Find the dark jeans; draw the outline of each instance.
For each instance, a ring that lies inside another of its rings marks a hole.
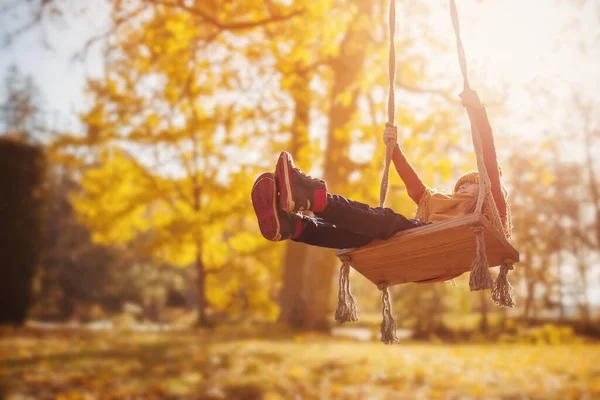
[[[300,236],[293,240],[321,247],[341,249],[346,248],[361,247],[375,239],[387,239],[400,231],[424,225],[421,221],[407,218],[394,212],[390,208],[372,207],[366,204],[351,200],[339,195],[334,195],[327,193],[327,205],[323,212],[317,213],[315,217],[306,217],[304,229]]]

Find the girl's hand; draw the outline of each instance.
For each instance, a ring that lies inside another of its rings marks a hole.
[[[383,134],[383,140],[387,145],[387,142],[391,140],[395,143],[397,142],[397,127],[395,126],[389,126],[387,124]]]
[[[468,89],[459,94],[459,96],[462,101],[463,106],[467,107],[478,108],[482,107],[482,105],[478,96],[477,92],[471,89]]]

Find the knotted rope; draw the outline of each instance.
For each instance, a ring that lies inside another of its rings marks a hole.
[[[335,314],[335,319],[339,324],[343,324],[345,322],[351,322],[358,321],[356,301],[354,297],[350,291],[349,280],[350,265],[351,259],[349,255],[340,255],[339,258],[342,262],[340,269],[338,295],[338,302]]]
[[[514,269],[514,267],[511,262],[507,262],[502,264],[500,268],[500,272],[492,289],[491,298],[496,305],[503,308],[511,308],[515,306],[512,285],[508,282],[507,277],[508,271]]]
[[[381,341],[386,344],[390,344],[397,343],[398,339],[396,336],[396,326],[397,328],[396,320],[393,315],[391,303],[387,283],[383,282],[383,283],[378,284],[378,288],[382,291],[382,315],[383,317],[381,325]]]
[[[480,225],[470,227],[470,229],[475,233],[476,243],[476,254],[475,259],[472,264],[469,283],[470,288],[472,291],[492,288],[493,281],[488,268],[489,266],[486,255],[484,237],[484,228]]]

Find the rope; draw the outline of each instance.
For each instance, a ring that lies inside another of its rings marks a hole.
[[[496,281],[493,286],[491,294],[491,298],[496,305],[503,308],[511,308],[515,306],[515,303],[513,293],[513,289],[507,279],[508,271],[513,269],[514,267],[511,263],[507,262],[502,264],[500,268],[500,272]]]
[[[471,228],[475,234],[476,240],[476,256],[472,264],[469,284],[471,290],[479,290],[492,288],[492,300],[501,307],[514,307],[514,303],[511,286],[507,279],[508,271],[513,268],[512,264],[505,263],[501,266],[500,273],[494,284],[492,280],[487,259],[485,245],[483,227],[479,226]],[[476,155],[480,184],[475,213],[492,217],[492,222],[505,237],[510,230],[510,221],[507,213],[507,222],[508,229],[502,224],[497,207],[491,192],[491,184],[483,157],[483,150],[480,133],[474,116],[471,109],[466,107],[471,124],[471,130],[473,143]],[[457,8],[454,0],[449,0],[451,18],[456,40],[458,57],[463,80],[463,91],[471,90],[468,82],[466,57],[463,44],[461,39]],[[486,208],[484,211],[484,203]]]
[[[475,235],[476,243],[476,253],[475,258],[472,264],[469,282],[469,286],[471,291],[488,289],[492,288],[493,282],[489,269],[489,265],[486,253],[484,237],[484,229],[482,225],[477,225],[470,228]]]
[[[470,88],[467,76],[467,67],[465,53],[462,41],[460,35],[460,28],[457,10],[456,5],[454,0],[450,0],[450,10],[452,23],[456,38],[457,44],[457,49],[460,66],[463,78],[463,87],[465,90]]]
[[[339,258],[342,262],[340,269],[338,295],[338,303],[335,314],[335,319],[339,324],[343,324],[345,322],[353,322],[358,321],[356,304],[355,299],[351,292],[350,292],[349,277],[351,258],[347,255],[340,255]]]
[[[355,300],[349,289],[349,273],[350,261],[348,256],[341,256],[342,265],[340,271],[338,302],[338,306],[336,312],[336,322],[357,321]],[[396,61],[395,46],[395,23],[396,17],[395,0],[390,0],[389,13],[389,34],[390,38],[389,49],[389,82],[388,105],[388,121],[385,126],[394,127],[395,101],[395,67]],[[382,291],[382,307],[383,319],[381,329],[382,336],[381,340],[388,344],[398,342],[395,334],[396,326],[396,322],[391,310],[391,304],[386,284]],[[395,146],[395,140],[390,139],[386,141],[386,152],[385,161],[380,188],[380,193],[379,206],[384,207],[387,195],[389,183],[389,170]]]
[[[386,344],[390,344],[397,343],[398,339],[396,336],[396,326],[397,328],[396,320],[393,315],[391,303],[387,283],[383,282],[383,283],[378,284],[378,289],[382,290],[382,315],[383,317],[381,325],[381,341]]]
[[[388,123],[393,126],[394,122],[395,106],[394,88],[395,78],[395,61],[396,57],[395,52],[395,21],[396,17],[395,6],[395,0],[390,0],[389,15],[389,35],[390,39],[389,54],[389,85],[388,108]]]
[[[474,122],[471,124],[472,128],[472,138],[475,150],[480,181],[480,185],[478,193],[478,197],[475,212],[482,215],[484,203],[489,207],[493,221],[492,221],[498,230],[504,234],[504,226],[501,221],[496,205],[491,192],[491,183],[483,157],[483,149],[480,134],[474,116],[471,115],[471,111],[467,107],[467,112],[470,119]],[[489,201],[483,201],[487,199]]]
[[[385,126],[394,126],[395,102],[394,86],[395,84],[395,66],[396,62],[395,45],[395,21],[396,17],[395,4],[395,0],[390,0],[389,15],[389,34],[390,38],[389,55],[389,82],[388,105],[388,121]],[[386,143],[386,154],[384,167],[380,188],[380,197],[379,206],[383,207],[385,203],[387,195],[389,183],[389,169],[395,145],[394,140],[388,140]]]
[[[475,213],[482,214],[484,199],[489,199],[486,203],[490,205],[493,222],[498,230],[504,234],[504,226],[501,221],[497,208],[491,193],[491,184],[483,158],[483,149],[480,135],[476,120],[467,107],[467,112],[472,123],[471,124],[472,139],[477,159],[477,163],[480,185]],[[454,0],[449,0],[450,4],[450,11],[452,23],[456,39],[458,57],[463,80],[463,90],[470,90],[467,74],[467,66],[466,57],[463,44],[460,35],[460,27],[456,5]]]
[[[382,178],[380,186],[380,192],[379,207],[384,207],[388,191],[389,183],[389,172],[392,158],[394,149],[395,143],[392,139],[386,141],[386,152],[384,168],[382,175]],[[387,126],[391,126],[388,122]]]

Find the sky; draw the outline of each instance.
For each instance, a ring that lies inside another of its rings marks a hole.
[[[15,64],[23,74],[31,75],[40,88],[44,107],[48,112],[48,122],[53,129],[81,130],[78,118],[78,112],[83,111],[86,106],[84,91],[86,76],[96,77],[102,74],[102,65],[99,46],[92,47],[84,62],[73,59],[74,55],[83,49],[86,42],[90,37],[106,31],[109,21],[107,8],[97,5],[95,9],[91,10],[81,18],[74,18],[70,15],[65,16],[63,23],[47,23],[40,29],[35,29],[21,36],[8,47],[0,48],[0,72],[3,76],[10,65]],[[8,24],[13,22],[12,18],[22,19],[21,14],[15,16],[7,15],[0,16],[0,24]],[[0,0],[0,5],[6,1]]]
[[[591,101],[600,103],[600,35],[600,2],[590,1],[581,9],[573,6],[574,1],[508,0],[457,0],[462,37],[470,67],[469,71],[472,87],[508,88],[507,106],[513,124],[518,125],[520,119],[524,124],[539,106],[526,89],[532,85],[548,90],[561,101],[569,101],[575,92]],[[86,108],[84,92],[86,76],[100,76],[102,69],[99,45],[92,48],[84,62],[72,60],[73,55],[82,49],[88,38],[108,29],[108,9],[98,1],[93,8],[89,7],[83,18],[66,17],[64,23],[47,25],[43,30],[36,30],[24,35],[9,47],[1,49],[0,73],[6,70],[10,64],[15,64],[25,73],[32,75],[41,89],[47,110],[51,111],[51,123],[59,128],[80,129],[76,113]],[[436,1],[441,7],[432,7],[431,27],[448,36],[454,44],[447,1]],[[455,50],[450,46],[449,51],[436,56],[436,64],[459,84],[461,80]],[[399,14],[397,20],[397,30],[415,28]],[[539,125],[527,130],[527,135],[534,135],[545,128]],[[559,124],[566,117],[557,110],[553,115]],[[1,17],[0,23],[8,23],[7,18],[19,19],[19,15]],[[49,49],[41,45],[43,39],[51,45]],[[495,100],[482,98],[483,102]]]
[[[513,110],[533,109],[530,97],[522,93],[524,86],[536,82],[548,82],[553,93],[566,99],[576,91],[597,102],[600,96],[600,29],[600,2],[590,1],[580,10],[567,1],[511,0],[458,0],[457,4],[461,23],[461,31],[469,64],[474,66],[475,76],[471,83],[495,87],[507,84],[511,86],[509,104]],[[60,112],[62,124],[72,119],[70,123],[75,124],[75,113],[85,108],[84,96],[85,76],[98,76],[102,70],[98,46],[94,47],[84,62],[72,60],[72,56],[81,49],[88,38],[107,29],[109,20],[106,8],[97,2],[95,8],[89,8],[83,18],[66,17],[66,22],[59,24],[48,24],[44,30],[35,30],[23,36],[9,47],[1,49],[0,72],[5,71],[10,64],[17,64],[22,71],[33,76],[40,87],[48,109]],[[447,3],[439,0],[440,7],[431,7],[434,11],[431,20],[432,29],[439,29],[444,34],[452,35]],[[460,80],[455,51],[439,54],[439,65]],[[404,21],[400,13],[397,20],[398,29],[411,29],[410,21]],[[50,49],[41,46],[42,38],[50,44]],[[581,51],[582,46],[586,47],[586,53]]]

